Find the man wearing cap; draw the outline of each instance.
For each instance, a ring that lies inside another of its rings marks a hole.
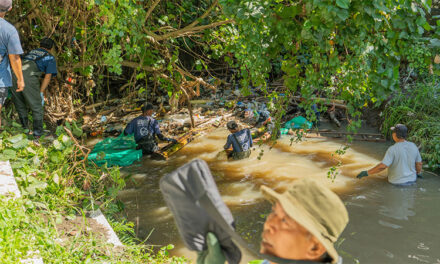
[[[313,179],[304,178],[296,181],[288,190],[281,194],[278,193],[265,186],[260,187],[263,193],[273,204],[272,211],[268,216],[264,225],[262,235],[262,240],[260,248],[260,253],[271,255],[285,259],[313,261],[319,263],[341,263],[342,261],[334,247],[335,243],[348,223],[348,213],[343,203],[338,196],[329,189]]]
[[[338,254],[334,246],[335,243],[345,228],[349,220],[347,211],[341,199],[332,191],[315,180],[307,178],[303,178],[295,181],[284,193],[278,193],[265,186],[261,186],[261,191],[266,198],[273,203],[272,211],[267,217],[263,227],[262,238],[260,249],[260,253],[266,255],[268,259],[272,256],[283,259],[283,263],[289,263],[289,260],[295,260],[310,261],[307,263],[342,263],[342,259]],[[208,263],[223,263],[222,261],[220,249],[207,249],[214,251],[206,253],[214,255],[219,261]],[[277,262],[264,260],[260,261],[254,261],[251,263],[270,264],[276,264]],[[200,262],[204,264],[208,262]]]
[[[18,113],[21,124],[26,130],[28,127],[28,108],[32,110],[33,118],[33,133],[35,137],[41,136],[43,132],[43,122],[44,112],[43,108],[44,104],[44,93],[49,84],[52,77],[57,75],[57,69],[55,57],[48,52],[50,51],[54,45],[54,41],[49,38],[43,38],[40,42],[40,48],[34,49],[28,53],[23,58],[23,74],[25,82],[27,88],[22,92],[16,92],[12,89],[12,98]],[[40,77],[44,73],[44,77],[40,85]]]
[[[251,153],[251,148],[253,144],[251,134],[249,129],[245,129],[239,130],[238,124],[234,121],[230,121],[227,123],[227,127],[231,134],[228,135],[226,145],[225,143],[224,148],[227,153],[229,158],[236,160],[244,159],[249,157]],[[232,151],[228,149],[232,146]]]
[[[152,116],[153,112],[153,105],[147,102],[142,108],[142,115],[132,120],[125,128],[124,133],[126,135],[134,134],[135,141],[138,145],[138,149],[142,149],[144,155],[148,154],[152,154],[158,150],[158,144],[156,140],[156,136],[161,140],[174,143],[178,142],[174,139],[163,136],[161,132],[159,127],[159,123]]]
[[[393,184],[400,185],[407,185],[415,182],[422,169],[422,161],[420,153],[417,147],[414,143],[406,141],[407,133],[407,127],[402,124],[398,124],[391,128],[392,132],[392,138],[396,143],[387,150],[383,161],[368,171],[363,171],[357,175],[358,179],[374,174],[376,174],[388,168],[388,181]]]
[[[21,60],[20,56],[23,52],[17,30],[8,22],[4,18],[6,13],[12,9],[12,0],[0,0],[0,112],[8,95],[8,91],[9,87],[12,87],[12,83],[11,66],[17,78],[17,92],[23,91],[25,85],[22,72]],[[0,118],[0,127],[1,125],[1,116]]]

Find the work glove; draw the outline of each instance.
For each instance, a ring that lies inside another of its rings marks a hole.
[[[359,179],[363,178],[361,177],[365,177],[369,176],[367,171],[363,171],[359,173],[356,177]]]
[[[174,144],[177,143],[177,140],[172,138],[169,138],[168,141]]]
[[[44,106],[45,100],[44,101],[44,96],[43,92],[40,92],[40,94],[42,102],[42,106]]]
[[[221,249],[220,244],[214,233],[208,232],[206,236],[206,239],[207,249],[203,251],[198,253],[197,262],[197,264],[224,264],[226,260],[225,256],[223,254]]]

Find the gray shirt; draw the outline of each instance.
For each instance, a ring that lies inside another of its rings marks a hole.
[[[11,69],[8,54],[22,54],[23,52],[20,41],[18,33],[14,26],[2,18],[0,18],[0,87],[12,87],[12,80]]]
[[[406,141],[396,143],[388,149],[382,162],[384,165],[388,166],[388,181],[393,184],[401,184],[416,181],[417,177],[415,163],[422,161],[421,156],[417,147],[414,143]]]

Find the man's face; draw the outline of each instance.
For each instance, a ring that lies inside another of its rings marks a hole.
[[[271,214],[267,218],[263,229],[261,246],[260,247],[260,253],[267,254],[287,259],[301,260],[305,260],[309,257],[308,252],[313,245],[311,239],[313,237],[310,232],[300,225],[294,220],[288,216],[279,202],[278,202],[273,206]]]

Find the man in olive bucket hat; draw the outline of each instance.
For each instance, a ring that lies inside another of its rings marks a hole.
[[[249,263],[257,264],[298,263],[304,264],[323,263],[342,264],[342,259],[335,249],[334,245],[348,223],[348,213],[343,203],[335,193],[315,180],[305,178],[297,180],[286,192],[280,194],[265,186],[261,186],[261,191],[266,198],[273,203],[272,212],[268,215],[264,224],[260,249],[261,256],[271,259],[274,257],[275,261],[263,260],[255,260]],[[219,246],[208,246],[207,250],[199,254],[198,264],[214,264],[224,263],[224,256]],[[208,243],[215,245],[217,238],[210,232],[207,237]],[[210,261],[200,259],[200,256],[210,255]]]
[[[262,234],[262,240],[260,248],[260,253],[271,255],[285,259],[304,260],[312,261],[318,263],[341,263],[342,261],[334,247],[335,243],[346,226],[348,222],[348,213],[343,203],[337,195],[329,189],[316,181],[306,178],[295,181],[289,189],[281,194],[276,192],[265,186],[260,187],[264,196],[274,204],[271,212],[267,217]],[[272,262],[266,261],[261,262],[267,264]]]

